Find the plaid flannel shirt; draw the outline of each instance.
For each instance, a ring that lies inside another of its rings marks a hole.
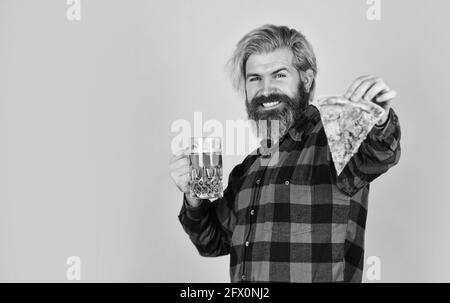
[[[201,255],[211,257],[230,254],[230,276],[232,282],[361,282],[364,262],[364,236],[368,205],[369,183],[399,162],[400,154],[400,128],[396,114],[391,108],[387,122],[383,127],[375,126],[340,175],[336,174],[319,112],[313,105],[308,105],[300,118],[279,142],[276,165],[267,165],[266,160],[274,157],[273,150],[260,148],[257,153],[251,154],[232,170],[223,198],[214,201],[204,200],[196,207],[191,207],[184,196],[179,218],[180,222]]]

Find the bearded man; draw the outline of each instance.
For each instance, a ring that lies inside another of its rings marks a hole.
[[[385,109],[385,113],[369,133],[340,175],[336,172],[318,109],[309,103],[313,100],[317,70],[316,59],[311,45],[299,31],[283,26],[265,25],[250,32],[239,41],[230,62],[235,87],[245,95],[246,107],[249,119],[256,121],[278,122],[278,132],[267,136],[267,143],[262,145],[255,154],[248,155],[229,175],[229,181],[222,198],[212,201],[189,197],[189,160],[185,149],[172,157],[169,166],[172,179],[183,193],[183,202],[179,216],[179,221],[202,256],[212,257],[230,254],[230,277],[232,282],[361,282],[364,262],[364,238],[370,182],[398,163],[400,156],[400,128],[397,116],[391,106],[396,94],[381,78],[369,75],[357,78],[342,96],[353,102],[364,100],[376,103]],[[279,156],[275,165],[262,165],[274,155],[274,148]]]

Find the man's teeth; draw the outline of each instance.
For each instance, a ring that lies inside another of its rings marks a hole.
[[[265,108],[274,106],[279,104],[280,102],[278,101],[274,101],[276,102],[267,102],[262,104]]]

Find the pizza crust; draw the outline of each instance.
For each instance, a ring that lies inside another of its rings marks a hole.
[[[357,152],[361,144],[365,139],[370,131],[384,113],[384,109],[372,102],[366,101],[362,101],[354,102],[339,96],[326,96],[317,98],[312,104],[319,110],[333,161],[336,169],[337,175],[341,173],[354,154]]]

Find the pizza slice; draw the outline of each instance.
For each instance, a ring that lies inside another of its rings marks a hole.
[[[344,168],[351,158],[358,150],[361,144],[365,139],[370,131],[384,113],[384,109],[372,102],[364,101],[353,102],[342,97],[334,96],[328,97],[320,97],[311,103],[319,110],[333,161],[338,175],[342,172]]]

